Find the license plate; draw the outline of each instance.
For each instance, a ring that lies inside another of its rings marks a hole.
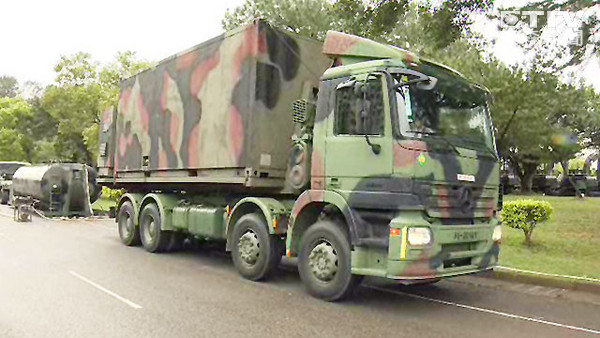
[[[457,241],[463,242],[472,241],[476,241],[478,238],[479,231],[458,231],[454,233],[454,240]]]

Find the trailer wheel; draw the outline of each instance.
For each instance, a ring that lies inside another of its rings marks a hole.
[[[8,204],[10,195],[8,190],[2,189],[2,194],[0,204],[4,205]]]
[[[242,216],[235,224],[232,235],[232,257],[234,265],[240,275],[247,279],[255,281],[264,279],[269,277],[279,264],[283,255],[281,241],[275,236],[270,235],[264,220],[257,214],[253,213]]]
[[[299,274],[307,290],[312,296],[329,301],[337,301],[349,296],[362,279],[362,276],[351,275],[351,254],[350,243],[347,232],[337,223],[330,221],[320,221],[308,228],[302,238],[298,261]]]
[[[118,229],[120,238],[123,244],[127,246],[136,246],[140,244],[140,236],[139,229],[135,227],[134,219],[135,215],[133,207],[130,201],[125,201],[119,209],[118,220]]]
[[[153,203],[149,203],[142,209],[140,220],[140,236],[143,247],[149,252],[153,253],[165,251],[167,249],[170,242],[172,233],[161,229],[161,218],[157,206]]]

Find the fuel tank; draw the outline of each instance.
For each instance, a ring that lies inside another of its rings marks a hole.
[[[97,199],[99,189],[95,182],[96,176],[95,170],[87,165],[75,163],[57,163],[28,166],[19,168],[13,176],[13,197],[29,197],[33,199],[37,208],[53,216],[92,216],[91,204]]]

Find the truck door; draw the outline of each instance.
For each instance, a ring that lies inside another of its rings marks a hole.
[[[336,190],[345,195],[355,190],[359,184],[364,185],[367,177],[386,177],[391,175],[393,158],[392,147],[393,141],[390,118],[390,107],[385,78],[382,74],[371,74],[348,79],[340,83],[336,88],[333,94],[335,98],[334,114],[329,115],[326,140],[325,180],[326,188]]]

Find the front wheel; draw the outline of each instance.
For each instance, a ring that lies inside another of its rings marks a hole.
[[[260,215],[252,213],[242,216],[236,223],[234,227],[231,239],[233,244],[232,249],[232,259],[238,273],[247,279],[255,281],[268,278],[276,268],[281,260],[283,254],[282,249],[281,240],[275,236],[269,234],[266,223]]]
[[[301,239],[301,246],[298,261],[299,274],[307,290],[312,296],[329,301],[337,301],[349,296],[356,285],[360,283],[362,276],[351,275],[351,254],[350,243],[347,232],[337,223],[330,221],[319,221],[308,229]]]

